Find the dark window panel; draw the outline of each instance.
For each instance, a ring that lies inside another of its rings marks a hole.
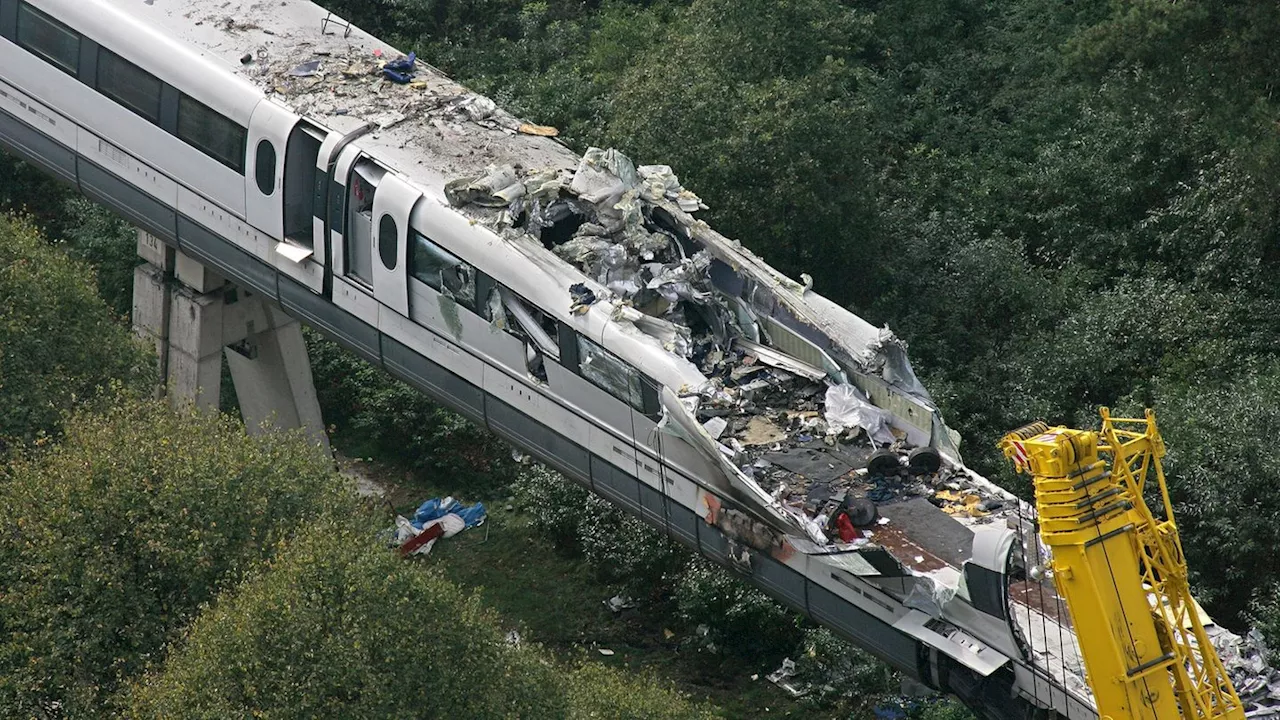
[[[98,62],[96,87],[100,92],[153,123],[159,124],[162,86],[159,79],[139,67],[104,48],[100,48]]]
[[[21,46],[73,76],[77,73],[79,59],[81,36],[63,24],[25,3],[20,3],[18,10],[16,35],[17,41]]]
[[[180,97],[178,117],[178,137],[182,140],[239,173],[244,174],[247,129],[185,94]]]

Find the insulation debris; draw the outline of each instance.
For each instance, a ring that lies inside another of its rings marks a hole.
[[[1267,662],[1268,647],[1256,627],[1242,637],[1217,626],[1211,626],[1207,628],[1211,641],[1223,663],[1243,704],[1247,718],[1280,718],[1280,673]]]

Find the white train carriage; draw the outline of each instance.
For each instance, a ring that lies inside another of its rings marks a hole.
[[[573,173],[580,158],[549,138],[513,132],[510,116],[491,110],[479,124],[441,119],[438,102],[412,117],[390,117],[368,104],[381,96],[358,71],[352,84],[329,88],[309,79],[312,94],[293,97],[279,86],[315,76],[311,70],[279,71],[312,56],[340,63],[398,52],[305,0],[253,4],[168,0],[0,0],[0,143],[250,291],[276,300],[287,311],[698,551],[738,570],[774,596],[836,630],[912,676],[956,694],[990,718],[1095,717],[1087,692],[1026,647],[1027,627],[1015,617],[1010,570],[1018,558],[1015,531],[1001,527],[956,530],[967,550],[931,572],[960,579],[960,594],[930,615],[906,604],[913,591],[934,582],[923,569],[881,547],[853,549],[829,542],[727,459],[679,398],[709,380],[699,366],[658,338],[613,291],[527,232],[490,222],[492,212],[451,205],[445,185],[460,177],[478,178],[503,165]],[[878,349],[878,330],[812,292],[807,292],[665,201],[654,201],[679,247],[709,255],[711,282],[767,333],[774,348],[861,388],[883,409],[907,444],[940,448],[955,476],[998,492],[963,468],[934,406],[902,383],[911,374],[900,351]],[[455,112],[476,97],[426,66],[419,97],[441,99]],[[569,287],[589,289],[596,301],[571,310]],[[745,517],[746,531],[723,517]]]

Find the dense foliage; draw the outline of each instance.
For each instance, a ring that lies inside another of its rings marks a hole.
[[[419,565],[407,562],[372,541],[370,529],[351,522],[314,522],[281,552],[276,561],[237,591],[226,595],[194,624],[184,645],[135,693],[132,718],[321,717],[366,718],[572,718],[666,719],[711,717],[674,693],[599,666],[567,667],[549,662],[536,648],[508,644],[491,613],[484,610],[476,598]]]
[[[5,179],[0,185],[0,211],[28,217],[41,229],[48,242],[64,250],[66,254],[93,266],[99,294],[116,313],[125,316],[131,311],[133,269],[137,263],[136,246],[136,232],[131,225],[105,208],[86,199],[32,166],[7,155],[0,154],[0,176]]]
[[[9,216],[0,216],[0,456],[8,445],[27,445],[42,435],[56,432],[64,415],[80,401],[92,399],[114,382],[140,388],[151,376],[148,354],[97,295],[94,269],[52,248],[30,221]]]
[[[1000,433],[1033,419],[1094,425],[1097,405],[1171,404],[1160,418],[1180,450],[1177,509],[1187,516],[1185,546],[1214,613],[1238,623],[1253,591],[1280,576],[1224,549],[1256,541],[1232,515],[1247,497],[1256,518],[1280,515],[1280,494],[1252,492],[1270,476],[1248,457],[1225,458],[1242,433],[1262,440],[1277,430],[1269,415],[1251,415],[1246,428],[1213,421],[1217,396],[1244,398],[1274,382],[1280,346],[1277,221],[1280,199],[1271,189],[1280,167],[1272,67],[1280,11],[1261,1],[1225,6],[1198,3],[939,0],[911,3],[840,0],[617,0],[597,2],[498,0],[467,4],[445,0],[329,1],[325,3],[540,122],[558,125],[571,145],[612,144],[647,162],[667,162],[712,206],[705,218],[793,275],[809,271],[821,292],[898,331],[949,422],[966,437],[965,456],[978,470],[1016,484],[991,445]]]
[[[7,717],[44,717],[56,706],[65,717],[99,717],[120,685],[159,656],[166,642],[222,589],[276,550],[276,545],[302,521],[329,513],[350,514],[356,500],[322,454],[296,437],[280,434],[250,439],[236,422],[206,414],[173,414],[163,402],[121,399],[109,412],[81,414],[68,421],[62,441],[0,472],[0,715]]]

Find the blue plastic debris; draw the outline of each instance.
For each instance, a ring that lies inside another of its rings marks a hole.
[[[455,514],[462,518],[467,528],[475,527],[484,521],[487,513],[482,503],[477,503],[471,506],[464,506],[452,497],[448,497],[443,499],[435,498],[425,501],[417,510],[411,522],[415,529],[421,529],[426,524],[447,514]]]
[[[406,84],[412,81],[415,70],[416,53],[411,51],[408,56],[387,62],[382,68],[382,72],[385,77],[397,83]]]
[[[881,705],[873,708],[873,714],[876,720],[905,720],[908,716],[907,712],[900,706],[888,705]]]

